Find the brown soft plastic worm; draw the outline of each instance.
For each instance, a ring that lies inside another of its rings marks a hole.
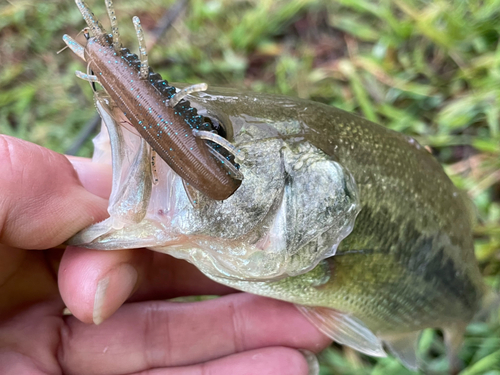
[[[149,68],[142,30],[139,19],[134,16],[134,21],[139,41],[140,59],[125,48],[121,47],[111,0],[106,1],[111,22],[113,34],[107,33],[84,2],[80,0],[75,0],[93,36],[86,31],[87,45],[83,47],[66,35],[63,39],[71,49],[88,63],[90,75],[80,74],[80,77],[100,84],[133,126],[154,150],[185,182],[212,199],[223,200],[232,195],[241,184],[241,177],[237,172],[237,166],[229,152],[218,153],[223,147],[216,143],[204,140],[202,136],[194,136],[201,131],[214,131],[210,123],[193,108],[188,101],[183,99],[188,93],[207,89],[205,84],[195,85],[176,94],[176,89]]]

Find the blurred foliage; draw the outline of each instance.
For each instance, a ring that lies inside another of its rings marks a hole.
[[[477,207],[476,252],[486,280],[493,288],[500,289],[500,46],[500,0],[236,0],[192,0],[187,9],[150,53],[150,64],[168,80],[231,86],[302,97],[334,105],[415,137],[430,149],[443,164],[455,183],[468,193]],[[73,2],[60,0],[31,1],[25,0],[9,0],[0,3],[0,132],[29,140],[61,152],[67,149],[82,127],[95,116],[91,90],[87,83],[74,78],[74,70],[85,70],[85,64],[68,50],[55,54],[64,46],[60,37],[65,33],[74,36],[83,28],[83,21]],[[464,346],[460,355],[465,367],[461,374],[500,374],[500,331],[497,312],[496,323],[475,323],[469,326]],[[352,350],[334,345],[323,353],[321,374],[410,374],[393,358],[374,359],[362,356]],[[125,45],[135,46],[131,15],[140,15],[147,34],[154,29],[159,19],[173,4],[174,0],[117,0],[115,4]],[[440,333],[426,329],[419,344],[427,373],[444,373],[448,366]],[[104,20],[104,1],[89,1],[94,11]],[[87,141],[80,155],[91,155],[91,143]]]

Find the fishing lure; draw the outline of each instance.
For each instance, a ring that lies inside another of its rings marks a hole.
[[[223,129],[215,125],[210,119],[199,114],[184,97],[192,93],[206,90],[207,85],[203,83],[187,87],[182,90],[176,89],[149,68],[143,30],[138,17],[133,17],[133,22],[139,42],[139,57],[121,46],[117,23],[112,1],[105,1],[112,29],[112,34],[107,33],[83,0],[75,0],[76,4],[88,26],[83,32],[87,40],[87,45],[83,47],[68,35],[64,35],[63,40],[72,51],[88,63],[87,73],[77,72],[78,77],[90,82],[94,88],[96,105],[102,118],[117,117],[112,114],[115,106],[124,114],[124,122],[133,126],[141,136],[151,147],[184,181],[187,189],[193,187],[210,198],[223,201],[233,194],[240,185],[243,177],[235,160],[236,151],[229,141],[225,140]],[[95,91],[95,83],[99,83],[105,90],[105,94]]]

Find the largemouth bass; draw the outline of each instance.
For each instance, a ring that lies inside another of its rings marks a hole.
[[[240,163],[245,180],[233,196],[220,203],[200,194],[193,205],[182,181],[162,162],[156,161],[157,185],[153,184],[149,155],[131,129],[125,129],[115,147],[126,151],[132,163],[113,160],[114,169],[118,164],[127,171],[118,170],[128,181],[114,185],[110,207],[111,218],[85,230],[72,239],[72,243],[98,249],[147,247],[190,261],[212,279],[241,290],[303,305],[302,311],[325,333],[335,340],[375,356],[385,356],[382,342],[409,367],[416,368],[415,348],[421,329],[432,327],[444,329],[450,353],[458,348],[463,331],[480,307],[484,291],[483,282],[474,256],[469,203],[452,183],[436,160],[413,139],[338,109],[319,103],[291,98],[221,89],[216,89],[189,97],[199,111],[223,124],[231,141],[245,156]],[[130,218],[130,207],[134,207],[140,219]],[[151,193],[142,195],[135,192],[150,189]]]
[[[336,341],[373,356],[386,356],[384,345],[408,367],[417,368],[415,350],[420,332],[429,327],[443,329],[450,357],[458,350],[464,329],[481,306],[485,289],[474,255],[469,202],[456,188],[433,157],[413,139],[336,108],[307,100],[213,88],[205,92],[184,93],[181,101],[196,108],[198,114],[220,129],[235,156],[234,161],[244,179],[234,193],[223,201],[212,199],[181,179],[170,166],[156,157],[153,164],[150,148],[122,111],[106,93],[95,93],[96,106],[107,128],[96,140],[95,160],[113,160],[113,186],[109,206],[110,218],[86,229],[71,239],[73,245],[105,250],[146,247],[190,261],[209,277],[219,282],[243,291],[292,302],[323,332]]]

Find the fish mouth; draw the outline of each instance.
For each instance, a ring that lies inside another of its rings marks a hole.
[[[305,273],[314,268],[321,260],[334,255],[338,244],[351,232],[359,207],[356,186],[350,173],[320,150],[307,143],[275,137],[236,142],[245,156],[240,168],[245,178],[236,192],[225,201],[217,201],[201,195],[194,196],[180,177],[163,160],[154,161],[148,145],[127,122],[120,110],[111,106],[108,98],[96,94],[96,106],[108,130],[103,132],[94,140],[95,150],[94,159],[112,164],[113,178],[108,210],[110,217],[83,230],[69,240],[70,245],[102,250],[146,248],[189,261],[209,277],[251,281],[272,281]]]

